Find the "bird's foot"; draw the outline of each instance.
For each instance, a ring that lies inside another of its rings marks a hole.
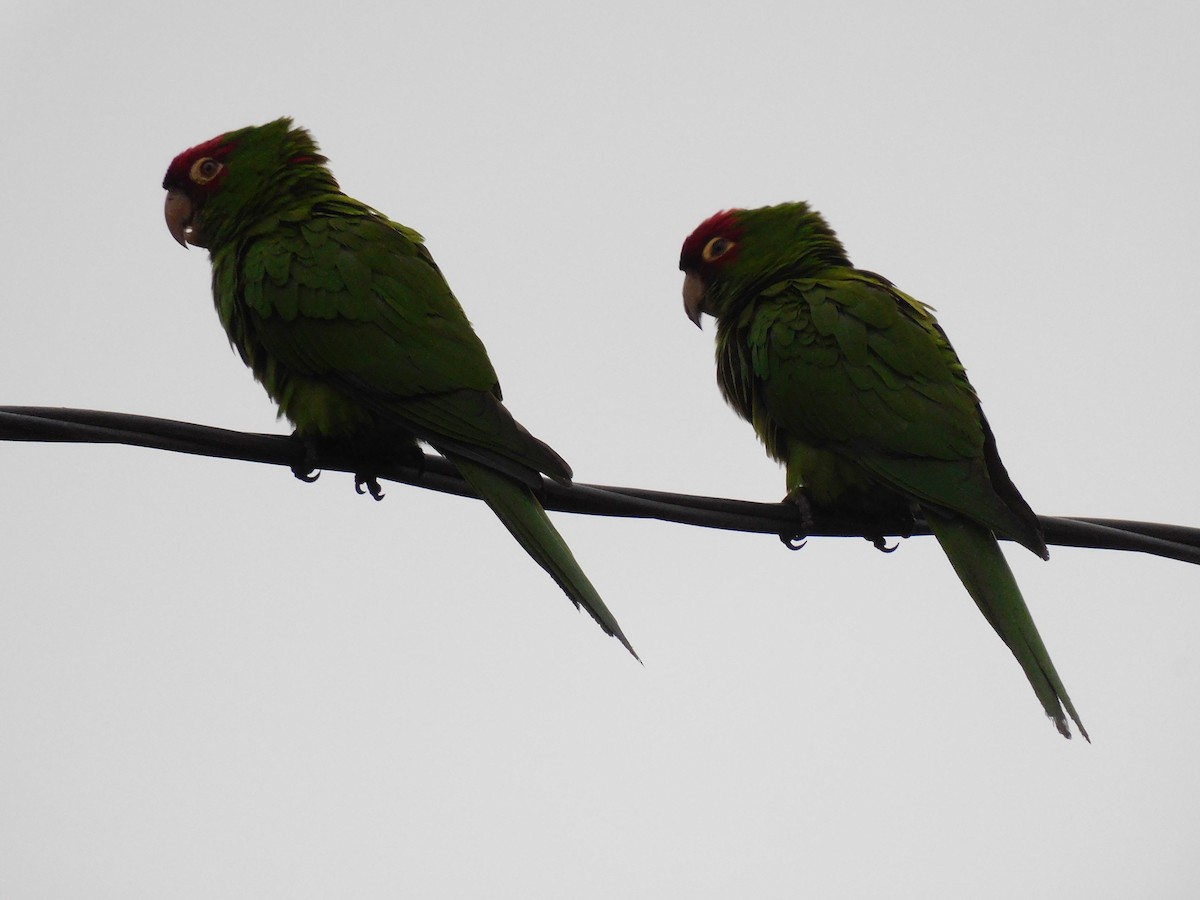
[[[815,525],[815,520],[812,503],[802,489],[798,488],[791,492],[785,497],[783,502],[793,504],[799,512],[800,526],[799,530],[780,533],[778,537],[787,548],[794,551],[799,550],[805,546],[809,534]]]
[[[369,493],[372,498],[377,501],[381,501],[385,496],[376,476],[356,473],[355,478],[355,487],[356,493],[361,494]]]
[[[291,466],[291,470],[296,478],[307,483],[313,483],[320,477],[319,466],[319,449],[316,441],[300,436],[298,432],[293,432],[293,439],[300,441],[303,447],[302,461]]]
[[[891,527],[884,530],[904,538],[911,537],[914,526],[914,519],[912,511],[902,509],[887,513],[888,523]],[[875,548],[884,553],[893,553],[899,546],[899,541],[889,547],[885,536],[882,532],[875,535],[866,535],[865,538],[872,543]]]

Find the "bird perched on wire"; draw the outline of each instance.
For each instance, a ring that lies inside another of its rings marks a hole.
[[[499,382],[485,349],[419,234],[343,193],[309,133],[283,117],[268,124],[231,131],[182,152],[170,164],[164,180],[166,224],[175,240],[210,250],[214,304],[231,343],[301,438],[313,449],[327,443],[356,451],[360,458],[404,459],[426,442],[453,463],[534,560],[552,576],[572,601],[633,653],[630,643],[536,498],[544,475],[567,484],[573,473],[562,457],[516,422],[501,401]],[[381,497],[372,472],[356,478]]]
[[[980,611],[1016,657],[1046,713],[1064,736],[1071,737],[1067,716],[1088,736],[1044,645],[995,536],[1010,537],[1044,559],[1049,557],[1037,518],[1015,487],[998,455],[995,439],[963,366],[930,309],[879,275],[853,267],[838,237],[819,213],[800,202],[755,209],[722,211],[702,223],[684,242],[680,259],[686,315],[698,326],[704,313],[716,318],[717,380],[725,400],[751,425],[771,456],[786,466],[788,497],[812,507],[896,517],[920,510]]]

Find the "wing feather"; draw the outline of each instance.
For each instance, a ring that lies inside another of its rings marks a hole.
[[[965,514],[1043,554],[1045,549],[1033,514],[1004,474],[1005,484],[992,484],[999,461],[976,395],[955,352],[928,308],[872,274],[853,270],[822,278],[792,279],[773,286],[761,294],[742,324],[753,376],[752,384],[722,376],[742,396],[729,398],[737,408],[759,409],[774,431],[856,462],[882,484],[919,502]],[[789,453],[778,446],[771,451],[786,463]]]
[[[521,427],[501,403],[498,381],[485,349],[440,272],[414,232],[373,213],[345,216],[345,210],[335,210],[341,217],[317,217],[282,223],[247,246],[242,257],[239,296],[244,307],[241,324],[250,359],[270,360],[271,372],[256,371],[272,393],[289,396],[285,411],[302,429],[307,385],[322,404],[328,404],[330,388],[342,393],[349,403],[400,426],[439,449],[443,447],[504,471],[531,485],[540,484],[539,471],[561,480],[570,479],[570,469],[556,453]]]

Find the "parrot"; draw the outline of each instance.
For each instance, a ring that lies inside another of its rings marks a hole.
[[[166,225],[176,242],[209,250],[214,304],[229,341],[303,442],[311,465],[295,474],[308,481],[320,447],[335,447],[370,460],[421,460],[420,440],[447,458],[535,561],[550,574],[569,598],[637,658],[636,652],[538,500],[543,475],[569,485],[573,470],[556,452],[521,426],[504,406],[497,375],[483,345],[419,233],[342,192],[310,132],[285,118],[227,132],[176,155],[163,180]],[[376,499],[383,497],[374,475],[358,474],[355,489],[365,484]]]
[[[817,510],[895,518],[922,514],[978,609],[1017,659],[1048,717],[1064,737],[1071,738],[1068,714],[1086,740],[1090,741],[1042,640],[996,537],[1012,539],[1046,560],[1049,555],[1037,517],[1018,491],[998,456],[996,441],[966,371],[930,308],[880,275],[853,267],[839,238],[821,214],[802,201],[751,209],[723,209],[700,224],[684,241],[680,255],[685,313],[699,327],[703,313],[716,319],[715,353],[718,386],[725,401],[750,424],[771,458],[784,465],[788,498],[811,518]]]

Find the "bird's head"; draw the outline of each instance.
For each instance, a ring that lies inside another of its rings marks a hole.
[[[801,277],[831,266],[850,264],[839,241],[822,217],[803,201],[753,209],[733,209],[720,212],[701,223],[683,243],[679,267],[685,274],[683,293],[685,310],[690,320],[699,327],[704,313],[720,318],[738,308],[754,292],[783,277]]]
[[[718,316],[718,309],[712,304],[707,289],[733,265],[741,254],[741,242],[744,232],[738,216],[745,211],[736,209],[718,212],[696,228],[683,244],[679,267],[685,274],[683,293],[685,311],[692,322],[700,327],[702,313]]]
[[[172,160],[162,185],[168,191],[165,203],[165,216],[168,229],[177,242],[186,248],[189,242],[198,246],[206,246],[192,222],[205,209],[210,198],[218,193],[229,174],[227,161],[236,147],[228,134],[224,134],[182,152]]]
[[[173,238],[185,248],[189,244],[210,249],[262,216],[278,211],[295,197],[338,188],[308,131],[293,126],[291,118],[282,118],[266,124],[228,132],[180,153],[172,160],[164,179],[166,224]]]

